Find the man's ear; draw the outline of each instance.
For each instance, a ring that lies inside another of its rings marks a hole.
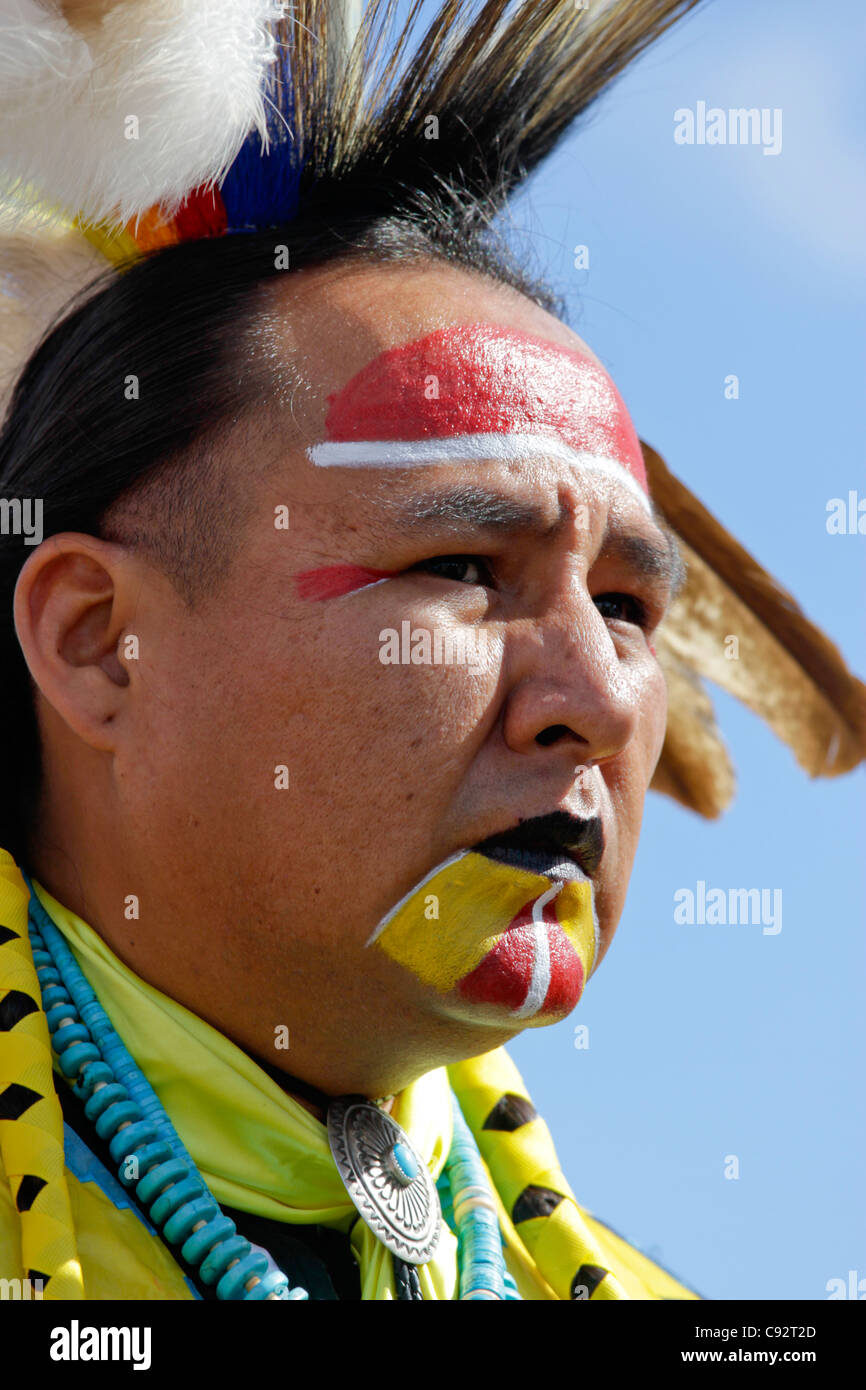
[[[87,535],[70,532],[49,537],[30,555],[19,574],[14,597],[14,619],[18,639],[31,674],[42,695],[68,727],[88,745],[98,750],[111,751],[115,743],[113,723],[124,707],[129,676],[117,653],[129,612],[124,602],[132,558],[127,548]]]

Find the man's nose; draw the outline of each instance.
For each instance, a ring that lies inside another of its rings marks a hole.
[[[608,627],[587,591],[572,597],[543,619],[520,619],[509,634],[509,691],[504,716],[503,733],[509,748],[525,754],[550,745],[560,745],[583,764],[598,764],[620,755],[634,735],[639,715],[640,683],[619,656]]]

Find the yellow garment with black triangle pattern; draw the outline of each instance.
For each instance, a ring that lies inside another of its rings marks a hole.
[[[36,884],[39,899],[63,935],[119,1035],[150,1082],[217,1201],[252,1214],[289,1223],[317,1223],[347,1232],[359,1267],[363,1300],[395,1298],[392,1258],[354,1210],[333,1163],[324,1126],[280,1089],[250,1058],[211,1026],[134,975],[87,924]],[[69,1085],[56,1068],[27,931],[28,889],[12,857],[0,849],[0,1280],[40,1279],[47,1299],[187,1299],[195,1296],[169,1250],[129,1206],[118,1206],[64,1151],[64,1124],[55,1086]],[[436,1180],[446,1163],[451,1140],[451,1087],[457,1096],[485,1163],[497,1202],[507,1265],[523,1299],[691,1299],[699,1297],[581,1208],[562,1173],[547,1126],[535,1113],[519,1074],[504,1048],[428,1074],[396,1096],[392,1114],[408,1133]],[[455,1299],[458,1295],[457,1241],[446,1224],[435,1257],[418,1271],[424,1299]],[[526,1214],[522,1195],[530,1188],[550,1191],[550,1215]],[[508,1125],[516,1123],[517,1128],[495,1128],[497,1114],[508,1112]]]

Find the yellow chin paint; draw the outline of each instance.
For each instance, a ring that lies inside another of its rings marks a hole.
[[[454,991],[469,1003],[499,1005],[515,1016],[528,1019],[542,1013],[567,1013],[576,1005],[597,954],[597,928],[589,880],[557,881],[468,850],[440,864],[382,919],[367,944],[376,947],[443,995]]]

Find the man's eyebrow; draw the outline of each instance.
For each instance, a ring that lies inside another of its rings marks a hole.
[[[686,572],[675,534],[654,511],[654,521],[664,540],[663,546],[646,534],[628,530],[609,529],[603,540],[600,557],[609,556],[620,560],[646,578],[663,580],[670,586],[670,600],[676,596],[685,580]]]
[[[549,509],[531,502],[516,499],[477,485],[463,485],[441,492],[433,492],[412,498],[406,507],[399,507],[401,525],[418,530],[434,526],[439,530],[451,523],[457,531],[468,525],[503,535],[532,532],[545,536],[553,535],[565,521],[566,515],[562,508],[552,522]],[[675,535],[654,504],[651,518],[664,540],[663,546],[642,532],[626,530],[608,530],[602,545],[602,552],[620,558],[640,574],[669,582],[672,599],[684,583],[686,571]]]
[[[677,596],[685,584],[687,576],[687,566],[681,551],[677,534],[666,521],[655,502],[651,502],[652,517],[658,529],[666,540],[670,558],[670,603]]]
[[[415,530],[429,526],[441,529],[443,524],[452,523],[456,529],[470,525],[479,529],[504,534],[531,531],[550,534],[565,521],[562,510],[552,523],[549,509],[530,502],[522,501],[479,486],[463,485],[443,492],[424,494],[414,498],[402,513],[401,521]]]

